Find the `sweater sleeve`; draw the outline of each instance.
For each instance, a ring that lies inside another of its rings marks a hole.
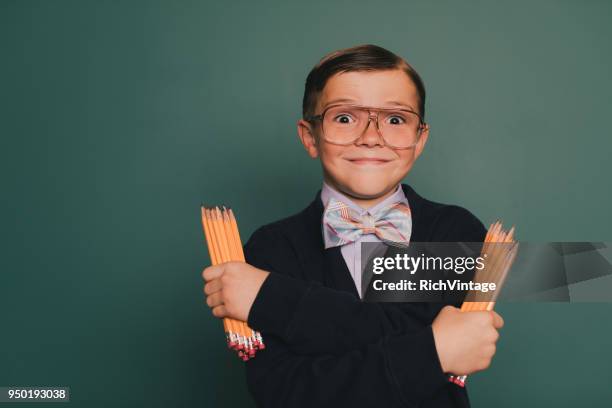
[[[449,206],[437,219],[435,231],[436,236],[435,240],[438,242],[484,242],[487,230],[479,219],[466,209],[458,206]],[[465,292],[461,300],[449,301],[446,303],[456,307],[461,307],[462,301],[465,296]],[[469,269],[466,273],[471,280],[474,275],[474,271]],[[439,310],[445,305],[437,305]],[[454,299],[455,296],[448,296]]]
[[[325,407],[336,408],[344,406],[359,407],[415,407],[438,392],[443,387],[449,387],[448,379],[441,369],[435,347],[432,330],[429,326],[416,333],[381,338],[375,343],[336,354],[302,355],[293,351],[277,336],[271,335],[266,338],[268,348],[259,352],[256,357],[246,363],[247,385],[259,407]]]

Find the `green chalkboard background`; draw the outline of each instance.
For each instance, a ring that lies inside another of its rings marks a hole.
[[[299,145],[295,130],[306,75],[319,57],[332,50],[362,43],[380,44],[405,57],[421,74],[428,90],[427,117],[432,129],[427,149],[406,181],[429,199],[466,206],[487,224],[498,218],[517,226],[519,239],[526,241],[612,241],[610,209],[612,56],[610,50],[612,3],[604,1],[418,1],[207,2],[203,1],[0,1],[0,153],[2,250],[0,260],[0,385],[70,385],[73,407],[255,406],[246,390],[242,365],[225,347],[221,327],[203,304],[200,271],[208,262],[199,219],[199,202],[232,204],[238,215],[242,236],[246,239],[256,227],[300,210],[312,199],[322,180],[318,163],[309,159]],[[612,400],[611,304],[505,304],[498,308],[507,321],[492,368],[468,380],[474,407],[600,406]]]

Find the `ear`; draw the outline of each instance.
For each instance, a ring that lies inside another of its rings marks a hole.
[[[299,138],[305,149],[311,158],[317,158],[319,154],[318,150],[317,139],[313,128],[311,124],[303,119],[300,119],[297,123],[297,129]]]
[[[421,135],[419,139],[419,141],[415,147],[415,160],[420,156],[423,150],[428,139],[429,133],[429,128],[430,130],[429,124],[425,123],[424,126],[423,130],[421,131]]]

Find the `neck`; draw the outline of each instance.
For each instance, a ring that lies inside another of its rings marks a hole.
[[[396,185],[389,190],[375,197],[371,197],[357,196],[346,191],[340,187],[335,183],[329,179],[325,179],[325,182],[334,189],[347,197],[356,204],[364,209],[368,209],[372,207],[381,202],[393,194],[394,194],[398,186]]]

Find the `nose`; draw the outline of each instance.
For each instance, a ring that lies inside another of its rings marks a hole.
[[[378,118],[377,114],[370,113],[368,117],[368,121],[365,128],[359,138],[355,142],[356,145],[364,145],[368,147],[384,146],[384,141],[378,125]]]

